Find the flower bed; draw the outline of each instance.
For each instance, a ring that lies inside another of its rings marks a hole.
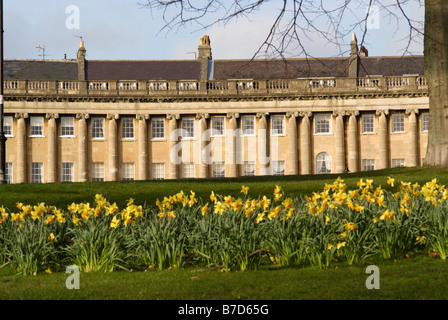
[[[448,190],[435,179],[423,185],[395,181],[392,177],[386,182],[397,190],[393,193],[374,185],[372,180],[360,180],[355,189],[349,190],[342,179],[338,178],[333,184],[326,184],[321,192],[316,192],[306,197],[287,197],[280,186],[275,187],[273,194],[252,198],[247,187],[242,187],[240,197],[218,195],[212,191],[209,200],[198,199],[193,191],[189,193],[180,192],[157,201],[155,206],[146,207],[135,204],[131,198],[123,210],[100,195],[96,195],[93,203],[73,203],[65,210],[41,203],[32,206],[18,203],[15,212],[0,207],[0,264],[13,266],[20,274],[34,274],[45,270],[49,272],[74,264],[84,271],[113,271],[119,268],[166,269],[186,266],[203,267],[215,267],[222,271],[255,269],[262,264],[269,263],[284,266],[315,266],[326,269],[336,260],[351,264],[376,256],[386,259],[400,258],[417,253],[433,253],[446,260],[448,252]]]

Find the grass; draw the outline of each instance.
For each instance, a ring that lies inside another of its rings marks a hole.
[[[448,299],[448,268],[444,260],[421,256],[408,259],[389,261],[367,261],[354,266],[340,265],[328,270],[321,270],[313,268],[278,268],[266,266],[254,271],[225,273],[214,270],[199,271],[190,269],[159,271],[121,271],[110,273],[81,273],[81,290],[68,290],[65,285],[68,274],[62,272],[26,277],[15,275],[11,268],[0,268],[0,300],[116,300],[240,300],[284,300],[357,299],[361,300],[426,299]],[[359,179],[373,178],[375,184],[387,188],[386,180],[389,175],[397,180],[424,183],[436,178],[443,184],[448,185],[447,170],[428,168],[399,168],[379,171],[338,175],[263,177],[197,180],[87,183],[62,183],[39,185],[26,184],[20,185],[0,185],[0,205],[14,209],[18,201],[28,204],[43,202],[65,209],[72,202],[92,202],[96,193],[102,194],[109,200],[123,206],[129,198],[134,198],[138,204],[154,205],[155,200],[179,192],[193,190],[200,197],[207,199],[212,190],[220,194],[238,195],[242,184],[249,186],[251,197],[272,193],[275,185],[281,185],[287,195],[309,194],[321,190],[325,183],[331,183],[340,175],[349,187],[354,186]],[[376,264],[380,267],[381,290],[368,290],[364,284],[368,276],[365,271],[368,264]]]
[[[26,184],[0,185],[0,206],[14,210],[17,202],[33,205],[42,202],[64,209],[71,203],[92,202],[96,193],[101,194],[109,200],[116,203],[121,208],[129,198],[134,198],[136,203],[154,205],[157,198],[161,199],[165,196],[171,195],[183,190],[187,193],[191,190],[195,191],[197,196],[207,200],[212,190],[219,194],[236,196],[240,194],[241,184],[250,186],[250,193],[253,198],[259,195],[271,195],[276,185],[280,185],[287,195],[308,195],[315,191],[320,191],[325,183],[332,183],[339,175],[343,178],[349,188],[354,186],[359,179],[373,178],[376,185],[382,185],[384,189],[388,189],[386,182],[388,176],[392,176],[398,180],[424,183],[437,177],[442,184],[448,185],[448,179],[447,170],[428,168],[397,168],[375,171],[337,175],[333,174],[319,175],[285,176],[246,177],[227,179],[208,179],[202,180],[198,179],[155,181],[107,182],[36,184]]]
[[[380,289],[367,289],[365,283],[369,275],[365,272],[369,262],[348,267],[343,265],[327,270],[322,270],[311,268],[268,268],[247,272],[235,272],[225,273],[214,270],[202,271],[187,269],[161,271],[133,272],[120,271],[111,273],[81,273],[80,278],[80,290],[68,290],[65,286],[66,279],[69,275],[64,273],[44,274],[28,277],[14,275],[11,269],[0,269],[0,300],[153,300],[354,300],[421,300],[448,299],[448,269],[445,260],[419,256],[409,259],[383,262],[379,265],[380,271]]]

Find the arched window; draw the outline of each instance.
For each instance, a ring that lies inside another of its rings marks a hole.
[[[332,169],[332,160],[331,155],[325,152],[321,152],[323,153],[319,153],[316,158],[316,173],[320,174],[323,173],[331,173]]]

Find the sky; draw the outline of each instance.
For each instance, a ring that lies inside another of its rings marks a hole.
[[[75,59],[81,36],[84,41],[88,60],[153,60],[194,59],[199,43],[199,39],[204,35],[210,35],[213,59],[247,59],[252,57],[264,40],[278,12],[278,2],[270,1],[261,10],[254,12],[249,16],[236,19],[226,24],[216,24],[207,28],[192,24],[172,31],[163,30],[164,24],[161,11],[141,7],[137,0],[12,0],[4,0],[4,59],[42,59],[42,50],[37,47],[45,47],[45,59],[63,59],[65,54],[68,59]],[[403,55],[409,36],[408,22],[401,16],[399,20],[394,19],[381,10],[374,14],[365,41],[365,45],[369,51],[369,56],[380,56]],[[311,37],[302,39],[309,55],[318,57],[348,55],[351,34],[346,36],[341,47],[336,48],[320,37],[311,33]],[[424,9],[418,5],[419,0],[412,0],[406,7],[406,14],[413,19],[423,21]],[[412,43],[410,53],[420,55],[424,53],[421,39]],[[366,8],[361,6],[353,9],[360,16],[365,15]],[[304,57],[292,50],[288,57]],[[358,40],[362,37],[362,30],[356,29]],[[343,21],[347,26],[356,22],[354,21]]]

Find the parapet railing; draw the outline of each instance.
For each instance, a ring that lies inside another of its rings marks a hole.
[[[289,94],[295,95],[338,94],[375,91],[381,92],[420,91],[427,91],[427,83],[424,76],[402,76],[400,77],[376,77],[354,78],[312,78],[290,79],[258,80],[215,80],[205,81],[187,80],[165,81],[65,81],[41,80],[4,80],[4,87],[5,95],[37,95],[96,96],[158,96],[162,97],[173,96],[191,96],[262,95]]]

